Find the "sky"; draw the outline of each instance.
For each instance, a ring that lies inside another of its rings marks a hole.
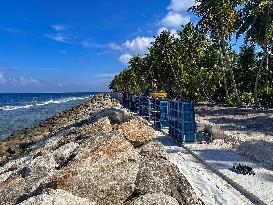
[[[137,54],[144,55],[156,35],[166,28],[175,33],[183,25],[191,21],[196,21],[196,16],[186,12],[188,8],[194,5],[195,0],[140,0],[134,1],[120,0],[25,0],[0,0],[0,93],[7,92],[80,92],[107,91],[109,83],[115,74],[124,68],[131,57]]]

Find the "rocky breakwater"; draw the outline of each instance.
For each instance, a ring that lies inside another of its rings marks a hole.
[[[196,196],[192,187],[176,166],[169,162],[167,153],[162,145],[154,140],[156,133],[143,119],[135,116],[128,112],[116,101],[105,95],[94,97],[74,110],[74,115],[68,116],[71,121],[67,120],[64,127],[58,125],[52,133],[50,131],[43,136],[39,133],[33,142],[25,147],[16,147],[19,143],[10,137],[10,141],[5,141],[6,145],[14,146],[10,149],[16,150],[13,154],[7,150],[1,155],[6,156],[6,160],[0,168],[0,204],[23,204],[27,205],[38,204],[112,204],[123,204],[127,205],[142,204],[203,204]],[[83,106],[85,110],[76,109]]]

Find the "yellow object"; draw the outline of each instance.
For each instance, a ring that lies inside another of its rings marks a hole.
[[[158,98],[166,98],[167,97],[167,93],[165,92],[152,92],[151,95],[151,97]]]

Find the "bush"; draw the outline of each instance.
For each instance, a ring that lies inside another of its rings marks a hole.
[[[241,102],[244,104],[249,105],[253,105],[254,103],[254,99],[252,93],[244,92],[240,95]]]
[[[237,104],[237,99],[235,93],[231,93],[231,95],[230,93],[226,99],[226,103],[229,104],[233,105]]]
[[[260,90],[259,89],[258,95],[258,99],[261,106],[269,107],[273,107],[273,88],[267,88],[269,89],[264,88]]]
[[[253,105],[254,101],[254,99],[252,93],[244,92],[240,94],[239,97],[242,104],[249,105]],[[237,104],[237,99],[235,94],[233,93],[231,93],[226,99],[226,103],[234,105]]]

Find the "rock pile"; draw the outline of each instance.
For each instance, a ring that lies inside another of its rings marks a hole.
[[[126,122],[122,124],[118,127],[118,129],[126,138],[128,140],[133,144],[136,146],[142,145],[143,144],[148,141],[151,141],[154,137],[155,139],[156,134],[155,130],[147,125],[143,119],[137,117],[127,122]]]
[[[151,128],[141,119],[127,112],[115,101],[111,99],[106,95],[101,95],[91,99],[80,107],[84,107],[88,114],[84,114],[83,111],[78,110],[79,115],[69,117],[73,122],[66,121],[65,125],[72,125],[56,128],[58,132],[49,133],[41,137],[39,133],[30,145],[20,150],[12,148],[16,152],[7,157],[8,161],[0,168],[0,204],[22,204],[26,205],[39,204],[47,205],[56,204],[95,204],[99,205],[110,204],[124,204],[129,205],[148,204],[202,204],[195,194],[191,186],[175,165],[169,162],[167,153],[161,144],[152,140],[156,137],[155,131]],[[10,147],[15,140],[11,138],[6,142]],[[94,107],[90,108],[86,105]]]
[[[2,165],[12,158],[15,158],[22,154],[25,150],[27,148],[34,144],[46,136],[64,129],[69,127],[78,126],[82,123],[84,123],[86,119],[89,119],[90,115],[104,109],[111,107],[122,107],[117,100],[113,99],[109,96],[105,95],[97,95],[79,105],[72,108],[64,111],[55,116],[44,121],[32,127],[24,129],[20,132],[14,133],[8,138],[4,141],[0,142],[0,165]]]

